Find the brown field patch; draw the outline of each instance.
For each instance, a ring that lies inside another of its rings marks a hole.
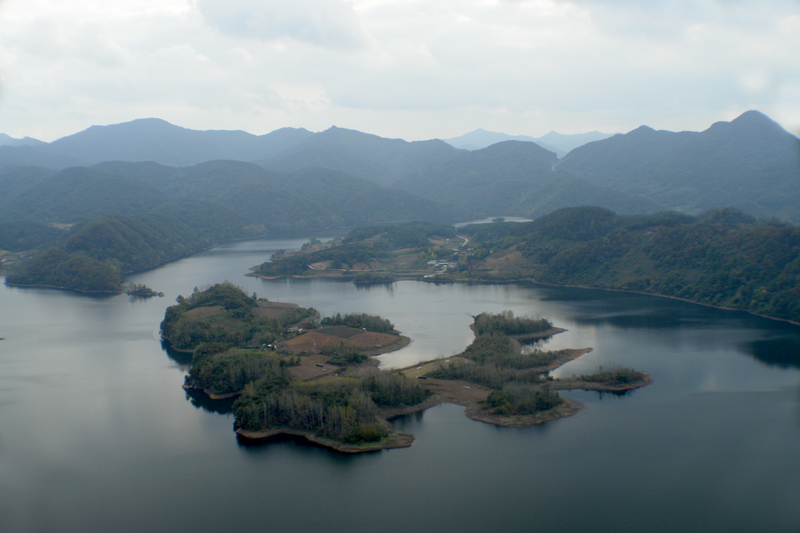
[[[339,325],[335,326],[322,327],[313,331],[323,334],[338,337],[342,339],[346,339],[363,333],[363,329],[349,327],[344,325]]]
[[[472,361],[462,357],[454,356],[449,357],[426,362],[423,362],[411,367],[403,369],[400,372],[406,376],[415,379],[420,376],[424,376],[436,369],[440,364],[458,362],[472,363]]]
[[[313,330],[283,342],[283,344],[287,346],[297,353],[317,353],[320,349],[326,345],[337,345],[343,342],[342,338],[317,332],[316,330]]]
[[[485,263],[489,268],[506,269],[516,269],[530,266],[530,262],[526,259],[523,256],[520,251],[515,251],[501,257],[495,258],[490,257],[486,259]]]
[[[299,306],[291,303],[285,303],[265,301],[258,301],[258,307],[254,308],[253,311],[256,316],[279,319],[289,314]]]
[[[460,404],[469,403],[481,404],[485,402],[490,391],[488,388],[464,381],[450,380],[444,380],[432,378],[418,380],[421,386],[437,395]]]
[[[186,312],[186,316],[193,318],[205,318],[209,317],[214,316],[223,312],[224,310],[223,306],[217,304],[216,306],[198,307],[190,310]]]
[[[351,337],[344,340],[343,343],[348,346],[352,346],[360,348],[364,350],[372,350],[382,348],[398,341],[398,336],[380,333],[370,332],[362,332],[359,334]]]
[[[327,363],[329,357],[322,355],[313,355],[302,359],[300,365],[291,367],[288,370],[292,376],[301,381],[306,381],[329,377],[339,370],[339,366]],[[322,367],[316,365],[323,365]]]

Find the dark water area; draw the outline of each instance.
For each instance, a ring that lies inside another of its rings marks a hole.
[[[520,284],[512,285],[399,283],[369,287],[317,280],[261,280],[243,275],[277,249],[297,249],[305,239],[234,242],[130,278],[167,294],[164,298],[96,297],[49,290],[0,287],[0,369],[0,532],[186,531],[577,531],[800,531],[800,327],[745,314],[641,295]],[[509,309],[518,315],[545,316],[568,331],[539,344],[544,349],[592,347],[593,351],[554,372],[565,377],[619,364],[650,372],[654,384],[622,396],[575,391],[562,393],[586,406],[577,416],[530,428],[500,428],[466,419],[460,406],[446,404],[393,421],[397,429],[415,434],[413,447],[350,457],[289,438],[258,447],[236,439],[229,404],[186,393],[181,387],[189,362],[185,354],[168,353],[157,334],[164,311],[181,294],[227,279],[272,300],[312,305],[325,314],[354,311],[382,314],[413,340],[405,349],[381,357],[383,367],[400,367],[460,352],[472,340],[471,315]]]

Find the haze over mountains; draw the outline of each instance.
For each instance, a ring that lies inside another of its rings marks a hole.
[[[800,141],[766,116],[756,111],[749,111],[730,122],[717,122],[703,132],[679,132],[659,131],[643,126],[628,133],[578,147],[556,164],[556,169],[584,179],[594,184],[629,194],[646,196],[670,208],[690,213],[696,213],[722,207],[736,207],[747,213],[764,218],[775,217],[795,224],[800,223]]]
[[[559,157],[532,141],[505,141],[472,151],[458,149],[442,140],[410,142],[334,127],[316,134],[304,129],[284,128],[259,136],[240,131],[197,131],[175,126],[159,119],[145,119],[107,126],[96,126],[47,144],[30,139],[19,145],[0,145],[0,220],[28,219],[49,222],[71,222],[104,214],[141,212],[169,202],[199,202],[234,211],[251,225],[288,230],[403,220],[454,220],[477,215],[536,217],[570,205],[597,205],[625,214],[643,214],[668,209],[694,213],[714,208],[732,206],[759,217],[774,217],[795,223],[800,220],[800,141],[762,114],[753,110],[730,122],[718,122],[703,132],[656,131],[646,127],[583,144]],[[560,136],[552,132],[539,139],[564,147],[607,135],[595,132],[581,136]],[[503,135],[480,130],[455,139],[488,142]],[[78,204],[89,198],[82,218],[71,205]]]
[[[521,141],[534,143],[549,151],[556,153],[558,157],[562,157],[575,148],[587,143],[610,137],[614,134],[607,134],[596,131],[588,133],[567,135],[552,131],[539,138],[522,135],[514,136],[503,133],[488,131],[481,128],[460,136],[443,140],[456,148],[468,150],[478,150],[500,142],[509,141]]]

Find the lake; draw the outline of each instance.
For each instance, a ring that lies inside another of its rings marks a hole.
[[[248,268],[267,260],[274,249],[297,249],[307,238],[233,242],[129,278],[166,293],[164,298],[140,299],[123,295],[98,297],[50,290],[0,287],[0,392],[0,532],[184,531],[194,532],[287,530],[294,531],[799,531],[800,520],[800,327],[750,315],[642,295],[530,285],[434,284],[409,281],[370,287],[320,280],[262,280],[244,276]],[[545,349],[592,347],[593,351],[555,371],[556,375],[578,374],[618,364],[650,372],[654,384],[622,396],[575,391],[561,394],[584,403],[585,408],[574,417],[524,429],[500,428],[466,419],[460,406],[446,404],[394,421],[397,429],[415,434],[413,447],[350,457],[290,440],[254,447],[240,445],[232,431],[233,417],[218,403],[189,398],[181,386],[188,367],[185,358],[169,356],[159,341],[159,325],[165,310],[181,294],[227,279],[264,298],[313,306],[324,314],[359,311],[387,316],[413,343],[380,359],[386,369],[461,352],[471,341],[471,315],[508,309],[519,315],[542,316],[569,330],[541,345]]]

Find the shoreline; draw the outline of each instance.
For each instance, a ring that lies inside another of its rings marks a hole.
[[[754,312],[746,309],[712,304],[697,301],[675,296],[627,289],[622,289],[581,285],[563,284],[557,284],[538,281],[532,278],[520,278],[515,280],[499,280],[495,281],[487,280],[451,280],[454,281],[483,282],[491,284],[493,283],[504,284],[525,282],[543,286],[573,288],[606,291],[642,295],[675,300],[683,302],[728,311],[735,311],[744,312],[758,317],[792,324],[800,326],[800,321],[766,315]]]
[[[315,435],[310,432],[285,428],[278,428],[264,431],[253,431],[238,429],[234,431],[237,435],[249,441],[261,441],[273,439],[277,437],[286,436],[300,438],[312,443],[341,453],[352,454],[375,452],[383,450],[410,447],[414,440],[414,436],[408,433],[398,432],[393,432],[386,439],[374,443],[354,444],[343,443]]]
[[[8,281],[4,281],[6,286],[17,288],[41,288],[77,292],[83,294],[98,294],[96,295],[105,294],[110,295],[125,294],[122,290],[117,291],[103,290],[88,290],[76,288],[57,286],[42,284],[19,284],[9,283]]]
[[[214,400],[222,400],[229,399],[237,397],[241,395],[243,391],[239,391],[230,393],[217,394],[194,384],[184,383],[182,386],[183,389],[187,391],[192,390],[201,392],[206,395],[209,399]]]
[[[800,321],[772,316],[759,313],[742,308],[719,305],[696,301],[676,296],[625,289],[569,284],[560,284],[543,282],[532,278],[498,279],[494,280],[482,278],[452,278],[448,277],[432,278],[422,278],[417,275],[411,274],[407,276],[398,275],[390,283],[402,281],[414,281],[439,284],[444,283],[457,283],[500,284],[527,283],[551,287],[559,287],[598,290],[625,293],[665,298],[722,310],[744,312],[758,317],[792,324],[800,326]],[[352,282],[352,279],[337,279],[331,276],[313,275],[299,275],[263,276],[253,273],[253,277],[270,280],[293,278],[294,279],[328,279],[336,281]]]
[[[637,382],[617,385],[612,385],[605,383],[583,381],[577,378],[554,379],[547,384],[552,390],[580,390],[606,392],[624,392],[637,389],[649,385],[653,382],[652,377],[646,372],[638,371],[645,376],[643,380]]]

